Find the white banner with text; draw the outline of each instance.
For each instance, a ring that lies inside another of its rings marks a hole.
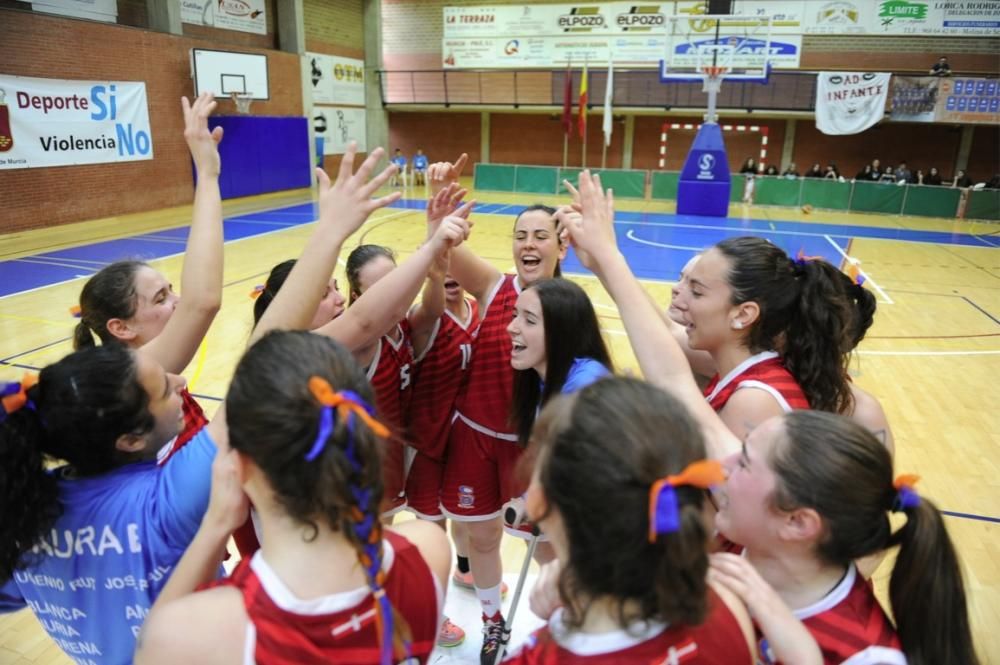
[[[75,81],[0,75],[0,169],[36,168],[57,166],[146,160],[154,158],[145,82]]]

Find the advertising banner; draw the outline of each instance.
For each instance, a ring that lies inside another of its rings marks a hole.
[[[993,0],[878,0],[868,32],[875,34],[910,35],[995,36],[1000,26],[1000,3]]]
[[[1000,84],[997,79],[941,78],[935,111],[935,121],[946,123],[1000,124]]]
[[[140,82],[73,81],[0,75],[0,169],[38,168],[55,166],[148,160],[154,158],[145,84]]]
[[[877,123],[883,116],[889,85],[890,74],[884,73],[823,72],[817,75],[816,120],[816,127],[825,134],[831,135],[854,134],[861,132]]]
[[[313,102],[317,104],[340,104],[365,106],[364,60],[360,60],[307,52],[304,57],[303,66],[307,68],[313,87]]]
[[[117,23],[117,0],[21,0],[30,4],[33,10],[39,12],[112,23]]]
[[[180,0],[182,22],[192,24],[259,34],[266,34],[265,0]]]
[[[915,122],[934,122],[938,99],[938,88],[939,78],[927,76],[920,77],[898,76],[892,78],[892,88],[891,117],[892,121]]]
[[[316,137],[324,137],[324,154],[344,154],[350,141],[356,141],[358,152],[367,152],[366,139],[366,117],[364,108],[324,106],[313,106],[313,124]]]

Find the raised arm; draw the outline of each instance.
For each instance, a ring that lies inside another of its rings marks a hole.
[[[670,393],[685,404],[706,432],[710,455],[721,459],[739,450],[740,444],[707,403],[697,386],[683,352],[635,277],[617,246],[613,223],[614,212],[612,191],[605,194],[601,187],[599,176],[591,177],[588,170],[580,175],[580,215],[561,211],[562,223],[581,261],[596,274],[618,307],[632,347],[646,380]]]
[[[478,300],[484,302],[490,291],[502,276],[501,272],[467,248],[464,247],[451,252],[449,271],[462,288]],[[464,152],[454,163],[446,162],[437,162],[428,167],[428,175],[432,196],[436,196],[442,190],[447,187],[458,188],[461,175],[469,156]],[[485,314],[485,308],[481,311]]]
[[[370,344],[394,324],[406,317],[408,311],[436,257],[467,239],[471,223],[458,215],[448,217],[441,223],[433,236],[401,264],[375,283],[343,314],[314,332],[331,337],[352,351],[356,351]]]
[[[185,124],[184,136],[196,168],[197,179],[191,227],[184,255],[181,279],[181,297],[174,312],[160,334],[141,348],[155,358],[169,373],[181,373],[193,357],[221,306],[223,275],[223,244],[222,209],[219,177],[221,166],[218,145],[224,135],[221,126],[209,132],[208,119],[216,106],[212,93],[203,93],[191,104],[186,97],[181,98]]]
[[[435,326],[445,311],[445,304],[444,282],[450,260],[450,251],[437,257],[427,275],[422,293],[421,300],[412,307],[407,316],[410,322],[412,339],[416,357],[420,357],[425,351]],[[439,190],[427,203],[427,222],[429,234],[434,232],[446,216],[459,212],[466,220],[474,202],[459,207],[467,191],[459,188],[456,183]]]
[[[384,151],[377,147],[363,163],[355,175],[351,175],[357,146],[352,142],[342,160],[337,180],[332,184],[323,169],[316,169],[320,191],[319,203],[320,219],[313,234],[286,280],[251,335],[250,345],[269,331],[275,329],[307,329],[318,305],[326,284],[333,271],[343,242],[358,229],[372,212],[393,202],[401,196],[399,191],[377,199],[370,198],[375,191],[384,184],[396,169],[396,165],[390,165],[371,181],[367,180]]]

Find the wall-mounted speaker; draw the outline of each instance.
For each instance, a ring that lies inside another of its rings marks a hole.
[[[732,14],[732,0],[708,0],[708,13],[712,15],[721,14]]]

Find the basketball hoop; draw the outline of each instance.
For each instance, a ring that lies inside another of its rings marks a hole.
[[[251,104],[253,100],[253,94],[248,92],[246,93],[231,92],[230,96],[236,108],[237,113],[241,115],[249,115]]]
[[[722,81],[729,69],[728,67],[708,66],[702,67],[703,79],[703,92],[712,92],[719,93]]]

